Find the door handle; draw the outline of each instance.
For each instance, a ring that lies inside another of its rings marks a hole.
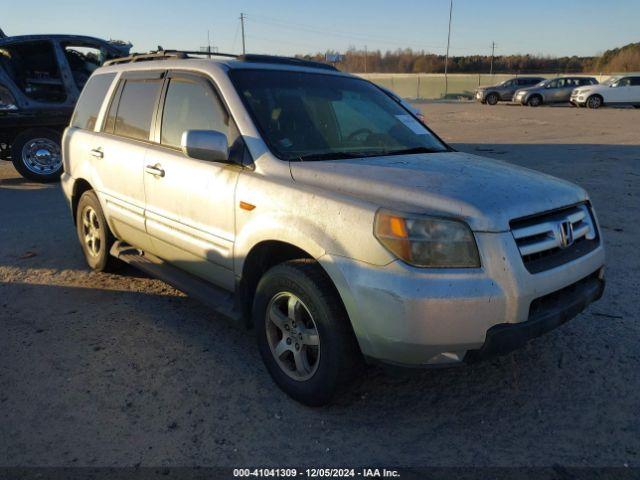
[[[93,148],[90,152],[91,155],[96,158],[103,158],[104,156],[104,154],[102,150],[98,148],[94,149]]]
[[[146,166],[145,167],[145,172],[152,175],[159,177],[163,177],[165,176],[165,172],[159,165],[153,166],[155,165],[148,165]]]

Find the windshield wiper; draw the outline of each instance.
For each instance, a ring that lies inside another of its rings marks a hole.
[[[377,156],[385,153],[378,151],[376,152],[335,152],[313,153],[309,154],[301,155],[295,158],[289,159],[292,160],[306,161],[325,160],[332,160],[345,159],[362,158],[368,156]]]
[[[439,150],[420,146],[422,147],[415,147],[403,149],[386,151],[384,154],[389,156],[394,155],[415,154],[422,153],[437,153],[443,150]]]

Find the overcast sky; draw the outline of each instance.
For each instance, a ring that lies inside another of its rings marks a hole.
[[[246,50],[251,53],[293,54],[323,52],[330,49],[343,51],[350,47],[386,50],[408,47],[443,54],[446,46],[449,0],[334,0],[308,1],[298,0],[38,0],[0,0],[0,26],[7,34],[56,33],[72,33],[127,40],[134,44],[134,51],[147,51],[160,45],[165,48],[196,49],[207,44],[207,29],[211,35],[213,44],[221,51],[236,53],[241,49],[239,13],[246,13]],[[496,41],[496,54],[529,53],[557,56],[568,55],[595,55],[607,49],[640,41],[640,0],[539,0],[529,1],[507,0],[453,0],[451,55],[490,54],[492,41]]]

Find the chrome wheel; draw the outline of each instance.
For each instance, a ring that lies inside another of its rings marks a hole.
[[[320,357],[320,342],[317,327],[313,318],[305,304],[294,294],[287,292],[282,292],[275,295],[270,301],[266,310],[266,336],[272,354],[281,370],[291,378],[300,381],[307,380],[313,376],[318,368]]]
[[[97,257],[100,253],[102,244],[101,237],[101,225],[96,211],[90,206],[87,206],[83,209],[81,218],[82,222],[82,237],[86,247],[87,252],[92,256]]]
[[[60,146],[54,141],[48,138],[35,138],[25,143],[22,149],[21,158],[24,165],[29,171],[36,174],[45,175],[53,173],[59,170],[61,166],[61,161]]]

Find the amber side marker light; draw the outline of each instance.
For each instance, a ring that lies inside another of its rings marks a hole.
[[[256,207],[255,205],[242,201],[240,201],[240,205],[239,203],[240,208],[244,210],[251,211],[255,209]]]

